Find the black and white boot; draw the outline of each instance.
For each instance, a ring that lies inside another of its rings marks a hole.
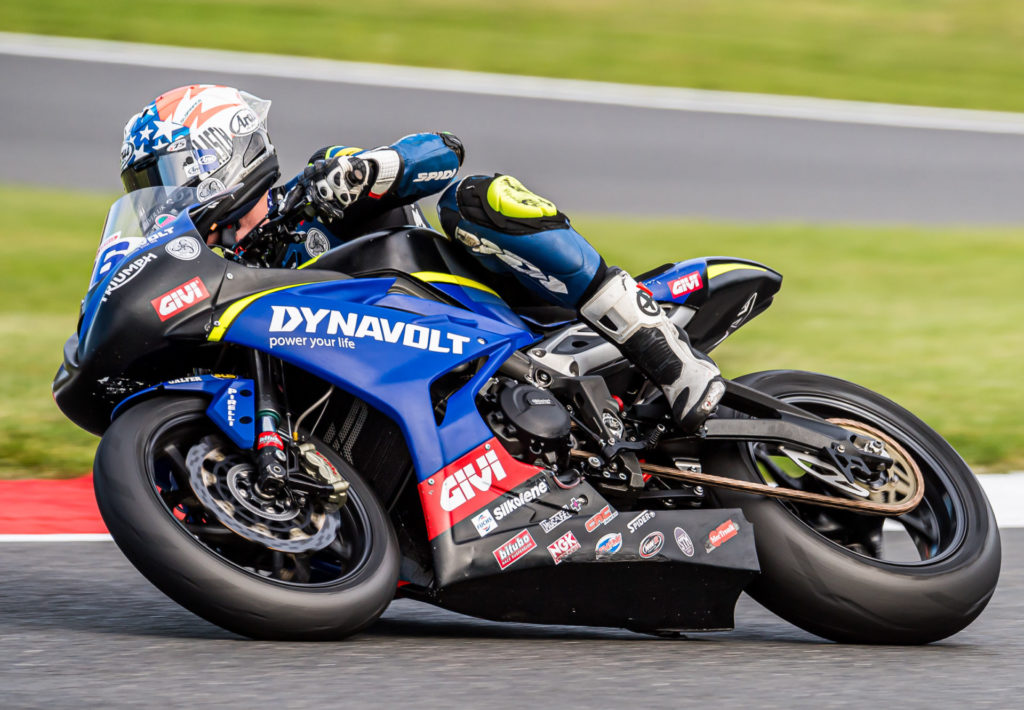
[[[641,289],[629,274],[613,267],[591,298],[579,307],[581,317],[597,332],[615,344],[623,354],[663,391],[671,407],[674,419],[684,432],[691,433],[698,429],[717,406],[725,391],[724,382],[716,365],[708,357],[693,350],[686,335],[674,326],[649,293]]]

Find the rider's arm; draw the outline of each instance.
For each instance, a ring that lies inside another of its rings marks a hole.
[[[366,150],[344,146],[333,146],[321,149],[310,158],[310,166],[320,160],[330,161],[341,156],[356,156],[365,161],[370,170],[363,197],[345,208],[345,220],[358,220],[372,217],[397,207],[413,203],[426,196],[439,192],[451,182],[462,162],[464,151],[460,140],[451,133],[421,133],[407,136],[388,146]],[[284,186],[283,195],[297,182],[299,175]]]

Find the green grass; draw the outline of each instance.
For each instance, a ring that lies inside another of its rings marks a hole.
[[[770,310],[744,327],[714,353],[727,376],[771,368],[812,369],[856,381],[900,402],[948,437],[972,465],[999,470],[1024,466],[1024,428],[1021,414],[1024,385],[1020,362],[1024,347],[1024,300],[1019,297],[1020,264],[1024,262],[1024,230],[958,230],[777,225],[765,226],[601,218],[593,215],[577,217],[575,224],[610,260],[635,272],[666,262],[703,254],[723,254],[756,259],[785,273],[784,287]],[[89,470],[96,439],[63,420],[48,391],[65,338],[75,327],[79,300],[85,286],[106,207],[115,195],[90,195],[0,186],[0,236],[7,248],[0,297],[0,477],[79,475]]]
[[[476,0],[395,0],[381,3],[308,0],[180,0],[170,3],[139,3],[134,0],[6,0],[0,4],[1,30],[329,57],[341,59],[624,82],[963,107],[1024,110],[1024,7],[1019,0],[688,0],[638,3],[624,0],[521,0],[509,3],[483,3]]]

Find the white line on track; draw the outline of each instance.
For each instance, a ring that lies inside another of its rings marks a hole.
[[[998,524],[1000,528],[1017,528],[1024,527],[1024,471],[1006,474],[979,474],[979,479],[993,508]],[[113,540],[109,534],[0,534],[0,543],[47,542],[92,542]],[[886,529],[901,530],[900,525],[891,522],[886,524]]]
[[[776,95],[634,85],[340,61],[290,56],[164,46],[88,39],[6,33],[0,32],[0,54],[115,64],[312,80],[325,82],[625,106],[641,108],[796,119],[924,129],[955,130],[987,133],[1024,134],[1024,114],[990,111],[926,107]]]
[[[104,533],[102,534],[4,534],[0,535],[0,543],[33,542],[83,542],[112,541],[112,537],[108,534]]]

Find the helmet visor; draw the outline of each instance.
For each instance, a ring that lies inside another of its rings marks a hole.
[[[194,186],[220,166],[216,151],[204,149],[186,149],[174,152],[162,153],[140,161],[122,171],[121,177],[126,193],[149,187],[161,187]]]

